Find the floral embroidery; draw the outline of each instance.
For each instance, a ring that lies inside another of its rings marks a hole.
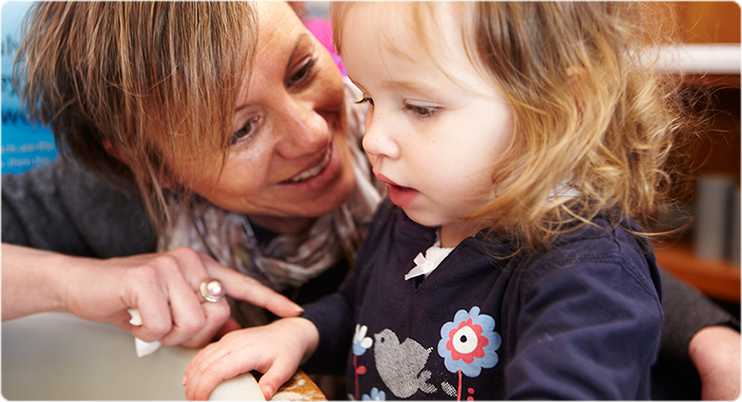
[[[496,351],[501,345],[501,337],[495,330],[495,320],[487,314],[480,314],[480,308],[474,305],[468,312],[464,309],[457,311],[453,321],[446,322],[441,328],[440,332],[441,338],[438,343],[438,354],[443,357],[446,368],[453,373],[458,374],[457,400],[461,400],[462,374],[468,377],[476,377],[480,375],[482,368],[493,368],[499,360]]]
[[[367,373],[367,367],[363,365],[358,366],[358,357],[364,354],[372,345],[373,341],[370,337],[366,337],[367,330],[367,326],[365,325],[356,324],[352,343],[354,378],[354,386],[355,390],[354,394],[355,400],[359,400],[359,376]]]
[[[380,390],[375,387],[373,387],[370,391],[370,395],[364,394],[362,396],[362,400],[376,400],[381,401],[386,400],[385,397],[385,392]]]
[[[353,338],[352,347],[354,355],[359,356],[363,355],[372,345],[373,341],[370,337],[366,337],[367,330],[367,326],[357,324],[355,327],[355,332]]]

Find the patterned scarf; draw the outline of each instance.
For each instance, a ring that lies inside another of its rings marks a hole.
[[[362,133],[364,112],[361,105],[346,101],[349,141],[356,183],[356,188],[347,200],[332,212],[318,218],[308,230],[298,234],[280,234],[265,244],[259,244],[248,217],[224,210],[195,195],[187,204],[177,203],[177,197],[170,197],[168,201],[173,218],[164,236],[159,239],[158,250],[163,251],[184,247],[188,247],[211,256],[225,266],[234,268],[273,289],[280,291],[298,288],[336,264],[343,258],[353,261],[375,210],[381,200],[380,192],[372,178],[368,163],[359,145]],[[234,311],[237,319],[244,325],[254,325],[267,323],[268,319],[262,311],[241,302]],[[347,98],[351,98],[350,89],[346,85]]]

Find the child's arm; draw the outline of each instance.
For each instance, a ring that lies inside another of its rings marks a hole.
[[[510,335],[517,338],[517,345],[512,358],[505,367],[506,389],[505,399],[571,399],[576,400],[641,399],[650,397],[650,369],[655,360],[659,344],[662,316],[659,299],[648,273],[634,264],[629,264],[610,258],[588,258],[570,264],[568,259],[557,260],[547,266],[529,266],[532,280],[521,288],[522,302],[512,323],[517,327]]]
[[[264,373],[258,383],[266,399],[270,399],[277,389],[295,373],[301,362],[313,353],[319,341],[319,335],[315,326],[309,321],[303,318],[286,318],[274,322],[268,325],[244,329],[228,333],[221,340],[206,347],[193,359],[186,369],[184,380],[186,396],[189,400],[207,400],[212,391],[219,383],[243,373],[254,370]]]

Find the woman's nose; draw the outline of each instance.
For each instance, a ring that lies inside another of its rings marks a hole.
[[[365,133],[362,141],[362,145],[366,153],[373,157],[381,158],[398,159],[400,152],[399,146],[395,140],[390,134],[390,127],[385,127],[378,119],[376,115],[372,120],[367,120]]]
[[[327,148],[332,139],[332,134],[329,123],[324,115],[320,113],[310,104],[299,104],[292,108],[284,114],[284,120],[281,125],[282,136],[277,148],[280,155],[287,159],[299,158],[304,156],[315,155]]]

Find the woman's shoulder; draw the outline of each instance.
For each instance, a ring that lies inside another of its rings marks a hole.
[[[126,191],[111,184],[74,163],[61,161],[18,175],[3,175],[2,180],[3,203],[2,208],[3,220],[2,231],[3,241],[21,245],[71,254],[100,257],[111,257],[153,251],[156,236],[136,193]]]

